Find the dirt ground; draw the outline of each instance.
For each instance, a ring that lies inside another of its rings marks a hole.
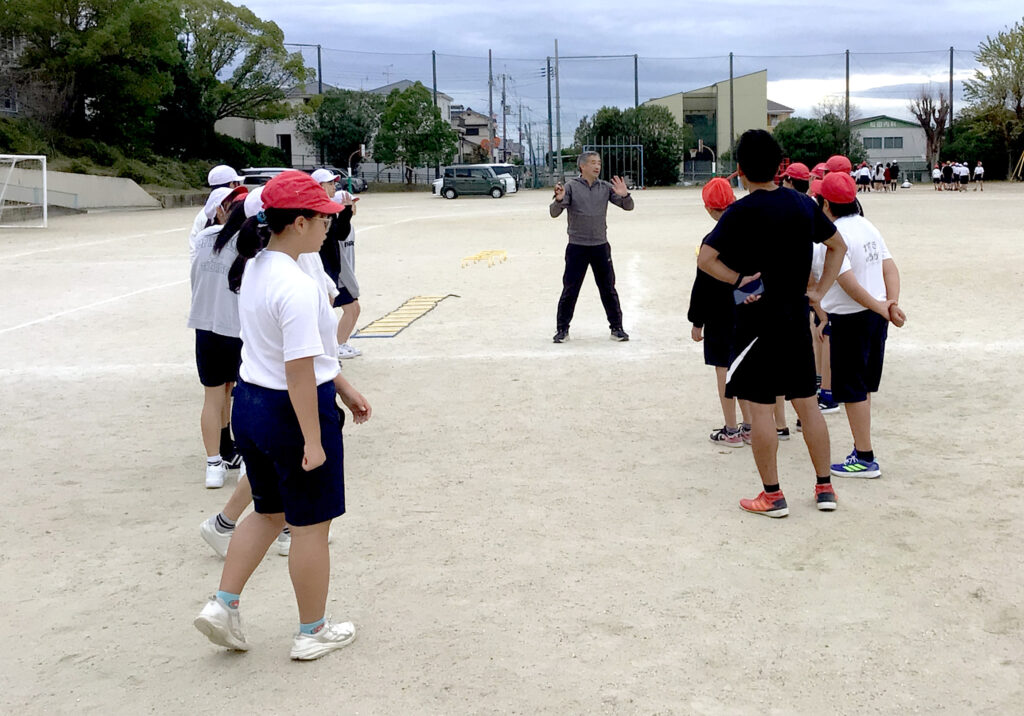
[[[190,623],[217,584],[222,563],[199,537],[198,524],[221,508],[231,489],[204,490],[193,338],[185,323],[189,299],[186,235],[195,210],[106,213],[54,219],[47,230],[0,230],[0,414],[0,477],[7,524],[0,559],[0,711],[8,713],[279,713],[310,709],[349,714],[894,714],[1012,714],[1024,709],[1024,519],[1020,424],[1024,187],[990,184],[984,193],[936,194],[928,186],[862,197],[867,214],[883,232],[902,272],[906,328],[891,330],[883,385],[875,403],[875,450],[884,472],[880,481],[837,480],[839,511],[819,514],[813,504],[813,474],[800,436],[779,446],[780,470],[792,513],[783,521],[742,513],[736,502],[760,490],[750,451],[715,448],[706,435],[721,422],[712,375],[684,320],[698,243],[711,226],[695,189],[639,191],[633,214],[610,210],[610,234],[629,343],[611,343],[596,290],[589,278],[582,292],[569,344],[552,345],[566,221],[547,217],[547,190],[494,199],[365,194],[355,224],[364,324],[415,296],[454,294],[396,338],[356,340],[365,354],[342,368],[375,408],[370,423],[345,428],[348,513],[336,523],[328,613],[357,624],[357,643],[312,664],[288,661],[297,616],[284,558],[270,553],[242,596],[248,654],[230,653],[210,645]],[[844,414],[828,416],[834,459],[845,457],[852,443]],[[461,267],[463,258],[484,250],[505,250],[507,262]]]

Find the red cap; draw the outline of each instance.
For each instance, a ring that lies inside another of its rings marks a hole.
[[[239,198],[244,197],[248,194],[248,188],[244,186],[238,186],[231,190],[231,191],[222,202],[222,204],[226,203],[229,204]]]
[[[807,166],[802,163],[792,163],[787,168],[784,174],[792,179],[805,180],[810,180],[811,174]]]
[[[719,177],[711,179],[702,189],[702,198],[706,207],[713,210],[723,210],[729,206],[735,199],[733,189],[726,179]]]
[[[819,179],[821,179],[825,176],[825,172],[829,170],[826,163],[818,163],[810,172],[811,175]]]
[[[808,194],[812,197],[818,196],[821,192],[821,188],[823,181],[821,178],[816,178],[811,181]]]
[[[853,203],[856,199],[857,190],[855,181],[848,173],[837,171],[832,171],[825,177],[820,188],[820,193],[823,198],[832,203],[841,204]]]
[[[345,208],[328,198],[322,186],[309,175],[297,170],[290,170],[278,174],[265,185],[262,195],[263,207],[279,209],[305,209],[325,214],[336,214]]]
[[[829,172],[842,172],[849,173],[852,169],[852,163],[846,156],[840,155],[833,155],[827,160],[826,165]]]

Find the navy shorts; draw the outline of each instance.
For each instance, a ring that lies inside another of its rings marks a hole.
[[[710,366],[721,367],[728,367],[733,357],[733,331],[731,326],[722,326],[705,324],[703,331],[703,348],[705,364]]]
[[[843,403],[865,401],[869,393],[878,392],[883,367],[885,343],[887,338],[888,321],[873,311],[866,310],[857,313],[844,315],[830,314],[830,322],[832,326],[830,362],[832,374],[832,394],[835,401]]]
[[[327,458],[324,464],[309,472],[302,469],[304,440],[287,391],[269,389],[239,381],[235,389],[231,421],[237,449],[244,459],[252,493],[255,512],[262,514],[284,513],[286,522],[293,526],[304,526],[322,523],[345,513],[342,425],[342,414],[336,402],[336,390],[332,380],[317,387],[321,443]]]
[[[208,331],[196,329],[195,355],[198,372],[201,384],[206,387],[215,387],[236,381],[241,361],[242,339],[235,337],[225,336]]]
[[[339,286],[339,294],[334,301],[334,307],[340,307],[348,305],[356,301],[358,299],[355,299],[347,288],[343,286]]]
[[[801,318],[762,331],[762,335],[747,341],[736,342],[738,354],[731,364],[727,374],[726,397],[733,397],[761,404],[775,404],[777,396],[784,396],[786,400],[815,397],[817,390],[817,382],[812,339],[809,322]]]

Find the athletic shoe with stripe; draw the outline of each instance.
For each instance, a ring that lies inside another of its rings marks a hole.
[[[778,518],[786,517],[788,514],[788,506],[784,496],[781,490],[771,493],[765,493],[763,490],[755,499],[740,499],[740,505],[743,510],[757,514],[761,514],[769,517]]]
[[[818,510],[823,511],[834,511],[837,506],[837,498],[832,484],[820,484],[815,486],[815,497]]]
[[[610,338],[612,341],[623,342],[629,341],[629,335],[625,331],[620,328],[615,329],[611,329],[610,334]]]
[[[866,478],[870,479],[879,478],[881,474],[879,464],[873,460],[872,462],[861,460],[858,456],[855,448],[852,453],[848,456],[843,463],[831,465],[831,475],[838,477],[851,477]]]
[[[316,634],[307,634],[299,633],[295,635],[290,655],[292,660],[315,660],[333,651],[348,645],[355,639],[355,631],[354,626],[351,622],[333,623],[328,619]]]
[[[249,647],[242,632],[240,617],[237,609],[231,609],[214,595],[193,622],[195,628],[206,636],[213,643],[231,649],[241,651],[247,651]]]
[[[217,530],[216,525],[217,516],[213,515],[202,523],[200,527],[201,536],[212,549],[222,558],[226,557],[229,544],[233,534],[233,529],[226,532],[221,532]]]
[[[791,436],[790,431],[788,427],[782,428],[777,428],[777,439],[780,441],[788,441]]]
[[[711,442],[728,447],[738,448],[744,446],[744,442],[741,434],[738,428],[731,430],[726,426],[712,432],[709,437]]]
[[[819,397],[818,404],[820,411],[824,414],[833,414],[839,412],[840,406],[836,401],[825,401]]]

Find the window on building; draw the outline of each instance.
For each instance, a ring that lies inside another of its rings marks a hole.
[[[884,137],[884,149],[903,149],[903,137],[899,136],[895,137]]]
[[[290,163],[292,159],[292,136],[289,134],[277,134],[276,136],[278,148],[282,150]]]
[[[479,136],[479,127],[467,127],[465,132],[467,136]]]
[[[882,137],[864,137],[863,141],[865,149],[882,149],[883,145]]]

